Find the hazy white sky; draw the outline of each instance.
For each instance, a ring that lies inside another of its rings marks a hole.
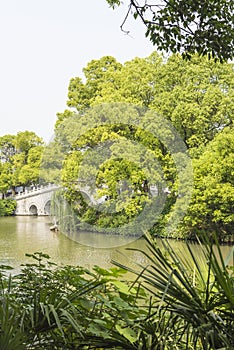
[[[62,112],[66,106],[68,84],[71,77],[82,76],[82,69],[91,59],[98,59],[105,55],[112,55],[122,63],[136,57],[146,57],[155,49],[144,36],[144,25],[131,19],[125,28],[131,30],[131,36],[125,35],[120,29],[120,25],[127,10],[123,8],[113,11],[104,0],[0,0],[0,97],[0,111],[1,121],[0,136],[7,134],[15,134],[19,131],[29,130],[35,132],[45,140],[49,141],[53,134],[53,130],[57,112]]]

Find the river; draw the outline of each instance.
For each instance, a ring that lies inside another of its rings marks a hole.
[[[51,257],[51,261],[58,263],[60,265],[77,265],[86,267],[90,269],[96,264],[104,268],[108,268],[112,266],[111,260],[115,260],[124,264],[130,265],[134,262],[145,264],[147,259],[139,252],[126,250],[126,248],[137,248],[144,249],[145,243],[143,238],[136,240],[116,236],[107,238],[106,235],[82,232],[78,236],[71,239],[61,233],[50,231],[50,222],[48,217],[20,216],[14,217],[0,217],[0,264],[9,265],[13,267],[15,271],[19,271],[20,265],[32,261],[25,256],[25,252],[31,254],[39,251],[47,254]],[[184,250],[184,243],[179,241],[171,241],[174,250]],[[222,249],[223,255],[227,257],[230,247],[223,245]],[[199,247],[193,244],[193,248],[199,255]],[[78,239],[79,243],[73,239]]]

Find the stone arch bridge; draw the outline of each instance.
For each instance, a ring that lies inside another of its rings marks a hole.
[[[17,202],[17,206],[16,208],[15,215],[29,215],[46,216],[50,215],[51,200],[53,192],[60,188],[58,185],[53,184],[49,184],[45,186],[35,186],[29,190],[25,190],[25,192],[18,193],[14,198]],[[93,196],[89,194],[88,188],[83,187],[81,191],[86,198],[93,203],[97,203]]]
[[[17,206],[16,208],[15,215],[32,215],[45,216],[50,214],[50,210],[51,200],[53,192],[59,188],[57,185],[49,184],[45,186],[38,186],[33,188],[29,190],[25,190],[25,192],[18,193],[14,198],[17,202]]]

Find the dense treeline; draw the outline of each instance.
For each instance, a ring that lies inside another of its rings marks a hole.
[[[174,237],[194,237],[201,232],[205,234],[215,232],[225,241],[232,237],[234,193],[233,160],[234,141],[233,132],[233,115],[234,73],[232,64],[218,62],[194,55],[188,62],[178,55],[172,55],[167,61],[160,55],[155,52],[146,58],[136,58],[123,64],[117,62],[115,58],[108,56],[90,62],[84,69],[85,81],[78,77],[71,79],[68,91],[68,109],[58,115],[55,129],[56,135],[55,142],[51,145],[53,162],[50,153],[45,162],[49,176],[55,179],[59,177],[66,189],[66,199],[75,211],[79,219],[77,225],[86,223],[97,228],[118,227],[129,223],[144,210],[144,206],[152,200],[151,186],[156,184],[158,188],[168,188],[168,194],[162,214],[152,231],[157,235],[168,236],[166,229],[168,218],[178,198],[178,170],[172,155],[159,138],[165,139],[168,131],[163,127],[158,138],[152,137],[152,133],[148,132],[152,123],[168,121],[176,129],[187,150],[187,154],[191,157],[194,171],[194,191],[190,205],[182,222],[170,235]],[[104,105],[106,114],[110,116],[120,112],[116,106],[121,103],[136,106],[129,112],[142,128],[131,125],[131,118],[127,120],[128,126],[121,125],[121,120],[127,112],[122,112],[112,125],[95,125],[103,116],[97,106]],[[99,207],[87,205],[77,187],[78,173],[80,180],[85,181],[92,193],[92,186],[97,187],[96,198],[106,197],[105,211],[100,212]],[[151,161],[153,156],[160,164],[163,174],[164,185],[160,179],[158,168],[149,174],[147,166]],[[101,143],[113,143],[108,159],[103,158]],[[143,155],[138,151],[131,150],[133,143],[141,144],[150,151]],[[95,184],[88,180],[98,168]],[[143,165],[135,163],[137,156],[146,160]],[[88,155],[87,151],[91,152],[91,161],[87,160]],[[62,175],[58,174],[63,163]],[[89,130],[83,133],[88,124]],[[87,163],[84,167],[84,154]],[[185,188],[187,180],[184,176]],[[147,112],[149,109],[154,115]]]

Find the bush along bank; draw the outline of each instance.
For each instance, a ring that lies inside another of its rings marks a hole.
[[[12,199],[1,199],[0,202],[0,216],[7,216],[14,215],[16,207],[16,201]]]

